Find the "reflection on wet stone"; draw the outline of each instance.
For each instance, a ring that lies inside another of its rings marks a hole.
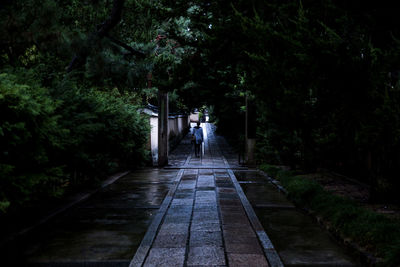
[[[212,246],[211,247],[205,246],[201,246],[203,247],[190,247],[189,249],[188,262],[187,261],[188,266],[197,265],[209,266],[212,265],[225,265],[225,257],[223,248],[216,247]]]
[[[263,267],[267,267],[269,266],[264,256],[259,254],[240,254],[228,253],[228,258],[229,266],[231,267],[252,266]]]
[[[29,239],[24,244],[20,244],[18,249],[8,255],[9,259],[3,257],[2,262],[11,261],[24,267],[27,262],[39,265],[44,262],[49,264],[61,262],[85,262],[89,261],[93,262],[110,260],[127,264],[132,258],[132,251],[136,251],[161,203],[168,192],[177,174],[177,170],[146,169],[146,170],[133,172],[119,179],[111,185],[102,189],[86,201],[78,204],[53,220],[48,222],[45,228],[39,229],[34,238]]]
[[[163,234],[159,233],[156,238],[153,244],[153,247],[160,248],[182,248],[186,247],[186,241],[188,236],[186,232],[186,230],[184,234],[175,234],[171,233]]]
[[[185,257],[185,248],[152,248],[145,262],[144,266],[148,267],[161,266],[169,266],[174,267],[183,266],[184,261]]]
[[[212,246],[218,247],[222,247],[222,239],[221,232],[219,231],[191,231],[190,236],[190,241],[189,246],[191,247]]]
[[[163,223],[161,227],[159,233],[160,235],[171,234],[184,234],[188,232],[189,227],[189,223]]]

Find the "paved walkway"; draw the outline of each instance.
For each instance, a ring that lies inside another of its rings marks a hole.
[[[130,266],[283,266],[279,258],[239,185],[226,159],[221,152],[220,148],[210,124],[203,125],[205,138],[203,157],[195,157],[192,152],[185,161],[170,159],[173,164],[170,168],[179,168],[177,183],[170,191],[159,211],[158,216],[153,222],[134,258]],[[186,139],[183,144],[189,145]]]
[[[308,216],[296,209],[265,175],[256,170],[248,170],[239,166],[237,156],[223,138],[215,135],[213,125],[204,124],[205,136],[204,155],[200,158],[194,157],[194,149],[190,142],[189,134],[169,156],[171,165],[163,169],[150,168],[136,171],[122,177],[100,190],[94,195],[70,208],[28,234],[22,239],[1,249],[0,254],[1,262],[7,266],[115,266],[284,266],[356,266],[344,250]]]

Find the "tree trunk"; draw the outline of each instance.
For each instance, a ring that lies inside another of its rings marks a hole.
[[[245,104],[246,103],[245,126],[245,161],[248,166],[252,166],[255,165],[255,156],[256,134],[256,114],[254,101],[250,100],[246,94]]]
[[[168,164],[168,135],[169,131],[168,124],[168,115],[169,111],[168,106],[168,92],[160,89],[158,91],[158,103],[159,107],[158,122],[158,166],[160,167],[164,166]]]

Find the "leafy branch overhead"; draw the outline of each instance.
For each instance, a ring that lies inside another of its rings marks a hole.
[[[120,22],[122,15],[123,8],[125,0],[114,0],[113,5],[110,16],[103,22],[97,26],[95,30],[88,35],[86,42],[79,50],[70,63],[66,71],[69,72],[76,68],[80,67],[86,63],[86,60],[94,46],[106,36],[107,36],[112,29]]]

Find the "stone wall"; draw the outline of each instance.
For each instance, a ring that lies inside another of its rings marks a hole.
[[[188,131],[190,127],[190,119],[188,115],[170,115],[168,119],[169,137],[169,151],[175,147],[185,135]],[[151,127],[150,135],[147,147],[151,151],[152,163],[155,167],[158,162],[158,114],[150,109],[145,109],[141,111],[149,116],[149,123]]]
[[[195,122],[199,121],[199,112],[193,112],[195,113],[191,113],[190,116],[190,120],[191,122]]]

